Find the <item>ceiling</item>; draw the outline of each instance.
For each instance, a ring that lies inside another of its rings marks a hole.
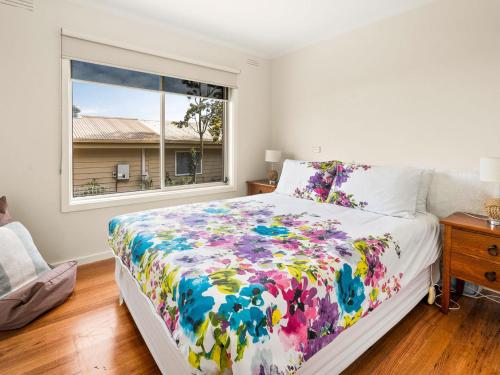
[[[170,27],[246,51],[262,57],[272,58],[296,50],[319,41],[329,39],[339,34],[415,8],[432,0],[211,0],[72,0],[81,4],[91,5],[136,17],[138,16],[163,23]]]

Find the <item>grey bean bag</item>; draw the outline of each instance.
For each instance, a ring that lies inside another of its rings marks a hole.
[[[20,328],[27,324],[43,313],[59,305],[65,301],[73,291],[76,280],[77,261],[70,261],[42,273],[35,279],[11,293],[6,295],[0,299],[0,330],[8,330]]]
[[[77,261],[70,261],[53,268],[48,265],[40,254],[29,232],[21,223],[13,221],[9,213],[6,196],[1,196],[0,201],[0,330],[16,329],[22,327],[50,309],[63,303],[73,291],[76,281]]]

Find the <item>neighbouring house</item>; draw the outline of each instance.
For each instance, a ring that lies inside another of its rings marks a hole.
[[[85,116],[73,117],[73,196],[79,196],[133,191],[149,189],[156,189],[160,187],[160,121],[150,121],[128,118]],[[192,156],[192,147],[199,151],[199,134],[191,127],[179,128],[168,122],[165,127],[165,159],[164,163],[166,179],[165,186],[192,183],[189,167]],[[204,134],[204,157],[197,170],[196,183],[223,181],[223,149],[221,140],[214,140],[210,132]],[[117,174],[119,165],[128,169],[128,176],[124,178]]]

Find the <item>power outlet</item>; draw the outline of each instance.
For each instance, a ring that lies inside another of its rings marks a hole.
[[[313,146],[312,148],[312,152],[315,153],[320,153],[321,151],[321,146]]]

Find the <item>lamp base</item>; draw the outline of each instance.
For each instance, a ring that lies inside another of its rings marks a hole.
[[[277,183],[278,177],[278,172],[275,170],[272,169],[268,171],[267,175],[269,183],[269,184],[274,185],[278,184]]]
[[[491,228],[492,227],[500,226],[500,220],[496,220],[491,218],[488,218],[488,222]]]
[[[493,228],[493,227],[500,226],[500,198],[487,199],[484,205],[485,211],[488,217],[488,221],[489,225]]]

